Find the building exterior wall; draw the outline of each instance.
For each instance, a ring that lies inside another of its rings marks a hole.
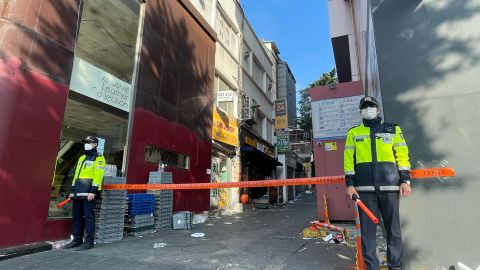
[[[294,128],[296,127],[296,116],[297,112],[296,105],[297,105],[296,98],[296,82],[294,77],[289,67],[287,62],[281,60],[277,65],[278,91],[277,98],[287,98],[287,106],[288,126]]]
[[[24,1],[3,1],[1,5],[0,40],[0,72],[1,76],[0,83],[0,248],[19,244],[39,241],[52,237],[57,237],[63,233],[62,226],[53,228],[56,224],[47,221],[52,175],[58,148],[58,143],[68,91],[68,87],[73,58],[79,1],[36,1],[32,3]]]
[[[137,90],[127,179],[128,183],[147,183],[149,171],[156,170],[159,166],[145,162],[143,153],[146,145],[152,145],[159,148],[189,155],[191,166],[189,170],[174,167],[167,169],[173,172],[174,183],[209,182],[207,171],[210,167],[214,61],[215,40],[206,33],[181,2],[169,1],[148,1],[146,8],[142,54],[141,57]],[[174,211],[184,210],[203,211],[209,209],[209,191],[174,191]]]
[[[217,37],[215,56],[215,76],[214,103],[217,109],[226,114],[222,119],[227,118],[229,119],[222,124],[227,125],[232,121],[236,124],[239,118],[241,83],[241,79],[239,75],[241,71],[240,62],[240,54],[242,41],[242,35],[238,25],[237,18],[238,14],[241,14],[240,6],[233,0],[226,0],[222,1],[216,0],[203,1],[199,0],[189,0],[206,20],[211,27],[215,30]],[[221,141],[215,140],[215,135],[212,139],[214,146],[212,149],[212,169],[211,181],[240,181],[240,162],[238,142],[238,131],[237,134],[237,145],[227,144]],[[239,189],[222,189],[210,191],[211,201],[210,208],[214,209],[218,208],[227,213],[240,212],[242,207],[239,202]],[[225,102],[219,102],[216,95],[221,91],[234,91],[233,101]],[[220,166],[227,171],[222,173],[214,173]]]
[[[70,234],[70,219],[52,220],[47,219],[52,181],[64,117],[74,56],[78,21],[81,5],[79,0],[60,1],[3,1],[0,5],[2,20],[0,24],[0,86],[0,248],[40,241],[64,238]],[[172,168],[174,182],[209,182],[207,170],[210,166],[211,146],[211,122],[213,94],[215,34],[186,1],[154,0],[147,1],[144,33],[137,92],[134,111],[128,168],[127,183],[147,183],[149,170],[158,170],[158,165],[148,164],[145,160],[145,144],[190,155],[190,170]],[[185,210],[200,211],[208,209],[209,199],[208,192],[174,192],[174,210]]]
[[[257,111],[265,118],[261,123],[257,123],[257,125],[262,125],[262,134],[257,134],[272,143],[273,143],[273,128],[266,129],[273,126],[272,114],[273,110],[273,93],[268,88],[270,81],[273,85],[273,70],[275,66],[267,53],[265,48],[254,32],[247,19],[244,16],[243,33],[243,46],[242,79],[242,83],[243,93],[247,96],[254,98],[259,106]],[[263,80],[259,76],[255,76],[254,65],[254,61],[264,71]]]
[[[349,54],[348,59],[348,65],[351,70],[351,81],[355,81],[360,80],[364,82],[364,89],[368,94],[376,97],[381,105],[381,89],[379,79],[374,33],[374,25],[371,15],[370,1],[344,1],[334,0],[328,2],[330,22],[330,33],[332,41],[336,38],[346,37],[347,46],[346,47],[347,51],[340,52],[340,54]],[[340,57],[336,56],[337,68],[337,73],[342,74],[343,72]],[[332,42],[335,51],[336,43]]]
[[[480,0],[460,1],[436,1],[432,0],[400,2],[389,0],[372,2],[373,20],[375,31],[380,79],[386,120],[400,124],[409,146],[412,166],[416,168],[435,166],[452,166],[458,175],[452,179],[431,179],[413,181],[413,196],[402,201],[401,209],[407,269],[434,268],[461,268],[461,263],[473,269],[480,265],[480,236],[472,232],[478,227],[473,220],[480,220],[480,211],[475,210],[479,204],[477,199],[480,189],[478,167],[480,159],[474,146],[480,125],[478,114],[480,106],[480,49],[478,45],[480,41]]]
[[[480,58],[479,44],[480,0],[452,1],[436,1],[430,0],[401,2],[393,0],[353,1],[354,20],[366,26],[357,31],[368,31],[360,36],[359,53],[361,78],[365,78],[366,93],[379,97],[382,102],[385,121],[399,123],[409,146],[412,168],[451,166],[456,170],[457,176],[451,179],[438,179],[412,180],[413,195],[401,201],[401,215],[404,246],[404,265],[406,269],[444,269],[468,267],[474,270],[480,263],[479,235],[469,233],[477,228],[468,220],[479,220],[479,212],[469,210],[478,204],[475,196],[479,190],[476,148],[471,146],[478,131],[479,86]],[[351,20],[338,17],[330,13],[331,25],[351,24]],[[328,5],[345,6],[347,1],[330,1]],[[435,239],[434,245],[430,239]]]

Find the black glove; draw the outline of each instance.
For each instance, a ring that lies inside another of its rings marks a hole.
[[[98,193],[98,189],[100,189],[96,186],[91,185],[93,186],[91,187],[89,193],[92,193],[97,194]]]
[[[347,187],[352,186],[352,188],[355,184],[355,175],[346,175],[345,177],[346,181],[346,185]]]
[[[400,170],[399,173],[400,178],[400,182],[405,182],[410,179],[410,171],[406,170]]]

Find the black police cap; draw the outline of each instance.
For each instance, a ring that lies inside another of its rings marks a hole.
[[[368,96],[366,97],[365,97],[360,100],[359,107],[361,109],[363,109],[369,106],[373,106],[378,107],[378,103],[376,99],[374,97]]]
[[[87,143],[94,143],[98,144],[98,140],[99,141],[97,137],[93,136],[87,136],[86,138],[82,140],[82,142]]]

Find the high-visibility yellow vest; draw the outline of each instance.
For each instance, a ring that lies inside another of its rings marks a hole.
[[[400,172],[410,171],[410,165],[408,153],[408,148],[400,127],[397,125],[389,123],[380,123],[372,128],[363,124],[353,127],[348,131],[344,151],[344,170],[347,182],[347,186],[355,186],[358,191],[394,191],[399,190],[400,180]]]
[[[105,165],[105,159],[103,155],[95,156],[93,160],[89,160],[86,155],[83,155],[79,158],[72,183],[72,190],[76,193],[81,193],[75,196],[87,196],[83,193],[92,193],[96,191],[101,189]],[[82,181],[87,180],[92,183],[88,190],[75,190],[76,182],[78,181]]]

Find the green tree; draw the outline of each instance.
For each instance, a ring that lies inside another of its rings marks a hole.
[[[312,130],[311,104],[310,92],[310,88],[321,86],[325,86],[337,82],[337,78],[336,69],[334,68],[329,72],[323,73],[319,79],[310,84],[307,88],[300,90],[300,96],[299,107],[298,111],[299,115],[297,122],[298,126],[302,129],[306,131]]]

